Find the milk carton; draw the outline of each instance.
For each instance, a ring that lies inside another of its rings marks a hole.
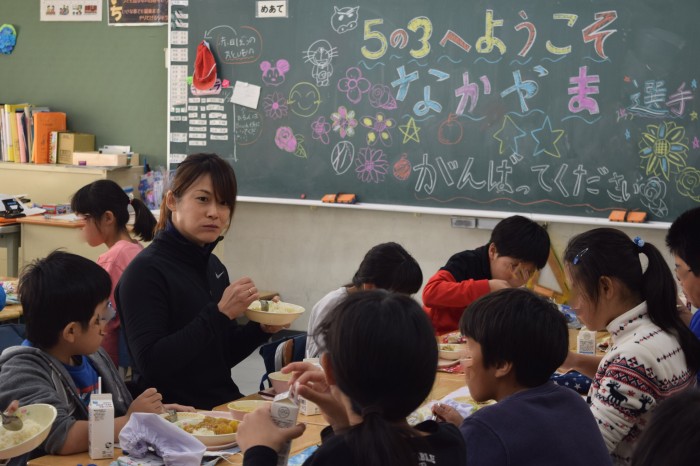
[[[595,355],[596,339],[596,331],[580,330],[578,334],[577,341],[577,352],[581,354]]]
[[[89,414],[89,455],[91,459],[114,458],[114,408],[111,394],[107,393],[105,394],[92,394],[90,400],[88,408]]]
[[[288,391],[275,396],[271,408],[271,416],[274,422],[278,427],[289,428],[296,425],[299,408],[296,401]],[[291,445],[291,441],[287,441],[278,454],[277,466],[286,466],[289,456]]]

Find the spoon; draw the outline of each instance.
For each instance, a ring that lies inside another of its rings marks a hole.
[[[7,414],[6,412],[1,412],[2,420],[2,424],[5,429],[9,431],[18,431],[22,429],[23,423],[21,419],[15,415],[11,414]]]

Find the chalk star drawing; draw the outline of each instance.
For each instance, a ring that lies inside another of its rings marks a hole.
[[[692,143],[693,149],[700,149],[700,141],[697,136],[694,138]]]
[[[695,80],[694,78],[691,82],[691,86],[694,90],[695,89],[698,87],[697,82],[696,78]]]
[[[695,111],[694,111],[690,113],[691,121],[695,121],[698,120],[698,113]]]
[[[398,128],[403,135],[403,144],[405,144],[409,141],[415,141],[416,143],[420,143],[419,133],[420,129],[416,124],[414,118],[411,116],[407,124],[398,126]]]
[[[505,115],[502,126],[492,137],[498,141],[499,141],[499,154],[503,154],[505,150],[505,146],[509,147],[513,153],[519,153],[518,148],[518,139],[524,137],[528,134],[520,128],[514,123],[509,115]]]
[[[546,116],[543,125],[538,129],[532,131],[531,134],[537,143],[534,154],[536,156],[543,152],[553,157],[560,158],[561,156],[558,148],[557,143],[564,133],[564,130],[553,130],[548,116]]]
[[[630,133],[629,129],[626,129],[625,132],[625,136],[626,140],[628,140],[629,141],[631,137],[631,133]]]

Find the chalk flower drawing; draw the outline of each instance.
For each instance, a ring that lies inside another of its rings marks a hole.
[[[356,161],[356,172],[359,179],[364,182],[369,183],[371,182],[378,183],[383,180],[389,169],[389,164],[384,153],[381,149],[373,149],[368,147],[366,148],[360,149],[358,158]]]
[[[384,146],[391,146],[392,142],[392,138],[389,129],[395,127],[395,122],[392,118],[386,119],[382,113],[377,113],[375,117],[367,116],[362,118],[361,122],[363,126],[370,130],[367,136],[367,142],[370,146],[376,144],[377,140],[380,140]]]
[[[295,152],[297,148],[297,140],[291,128],[285,126],[277,129],[275,138],[275,142],[278,147],[282,150],[289,152]]]
[[[666,121],[658,125],[647,125],[647,132],[642,132],[642,138],[639,143],[642,162],[641,166],[646,168],[646,175],[661,175],[668,181],[672,173],[679,173],[686,165],[688,147],[684,128],[672,122]]]
[[[657,176],[654,176],[646,180],[636,183],[634,191],[639,193],[642,204],[646,206],[653,215],[660,217],[664,217],[668,215],[668,208],[664,200],[667,192],[667,184]]]
[[[326,121],[324,116],[321,116],[311,123],[312,134],[312,138],[320,140],[324,144],[329,144],[330,140],[328,134],[331,129],[330,123]]]
[[[339,80],[337,88],[341,92],[345,93],[352,104],[358,104],[362,98],[362,94],[369,92],[371,87],[371,83],[367,79],[363,77],[362,72],[358,67],[351,67],[346,72],[346,77]]]
[[[287,116],[288,110],[287,104],[287,100],[281,93],[275,92],[266,96],[263,101],[263,105],[266,115],[270,118],[275,119],[279,119]]]
[[[352,110],[348,111],[344,106],[340,106],[337,111],[331,115],[332,125],[333,130],[340,133],[341,138],[352,137],[355,132],[354,128],[359,124],[355,118],[355,112]]]
[[[678,175],[676,183],[679,193],[692,199],[696,202],[700,202],[700,170],[693,167],[687,167]]]

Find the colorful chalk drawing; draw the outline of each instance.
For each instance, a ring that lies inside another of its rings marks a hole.
[[[263,107],[266,115],[270,118],[275,119],[279,119],[287,116],[288,113],[287,100],[281,93],[275,92],[268,95],[263,99]]]
[[[385,146],[392,146],[392,138],[390,130],[395,126],[395,120],[388,118],[382,113],[377,113],[374,117],[370,116],[366,116],[361,119],[361,123],[365,128],[369,129],[366,139],[368,145],[375,145],[379,141]]]
[[[320,92],[316,86],[307,82],[301,82],[294,85],[291,89],[286,103],[292,113],[301,117],[310,117],[316,114],[322,102]]]
[[[671,175],[678,173],[686,166],[688,154],[687,138],[685,136],[685,127],[677,126],[674,122],[666,121],[658,125],[648,125],[642,134],[642,138],[639,142],[639,151],[641,155],[642,165],[647,176],[662,176],[668,182]]]
[[[396,161],[393,167],[393,174],[396,179],[402,181],[406,181],[410,176],[412,167],[410,162],[407,157],[407,154],[403,153],[397,163]]]
[[[347,110],[345,106],[340,106],[337,112],[334,112],[331,116],[333,131],[338,132],[341,138],[350,138],[354,136],[355,132],[355,128],[358,124],[354,110]]]
[[[378,183],[383,181],[389,169],[389,163],[383,150],[367,147],[360,149],[358,158],[355,162],[357,166],[355,170],[358,178],[365,183]]]
[[[404,183],[416,196],[408,200],[435,204],[492,206],[556,206],[559,213],[570,207],[572,212],[603,213],[615,208],[647,209],[655,219],[666,220],[677,213],[680,202],[700,203],[700,150],[697,101],[697,66],[676,61],[682,56],[669,52],[668,64],[650,62],[646,69],[625,68],[626,76],[617,74],[626,56],[625,40],[635,31],[636,10],[624,4],[619,12],[602,3],[576,9],[576,14],[556,6],[482,8],[463,23],[450,23],[449,28],[432,18],[408,13],[398,23],[382,5],[374,9],[318,3],[313,18],[323,20],[313,24],[300,45],[290,42],[294,48],[275,45],[284,58],[262,54],[263,36],[250,26],[211,25],[203,34],[212,43],[218,65],[243,64],[256,70],[252,79],[247,67],[218,67],[223,79],[259,82],[264,86],[257,112],[237,106],[233,114],[220,102],[189,94],[188,111],[170,113],[173,125],[189,125],[182,133],[197,150],[221,136],[204,115],[212,110],[233,127],[234,143],[242,147],[267,144],[311,162],[310,155],[330,154],[330,164],[323,162],[328,174],[362,182],[363,187],[386,183],[378,192],[401,196],[396,183]],[[252,23],[262,30],[267,41],[279,39],[265,23]],[[187,152],[177,143],[171,142],[177,153]],[[459,4],[455,16],[467,11]],[[659,54],[668,45],[660,41]],[[357,140],[365,147],[356,151]]]
[[[324,116],[320,116],[311,124],[312,134],[313,139],[319,140],[326,145],[330,143],[329,134],[331,130],[331,123],[327,122]]]
[[[266,60],[261,62],[260,67],[262,74],[262,81],[269,86],[278,86],[284,83],[286,74],[290,69],[290,65],[288,61],[284,59],[279,59],[273,64]]]
[[[372,87],[371,83],[367,79],[363,77],[362,71],[359,68],[353,67],[347,70],[345,77],[340,79],[338,82],[337,88],[340,92],[345,94],[350,102],[357,105],[362,99],[362,95],[369,92]]]

